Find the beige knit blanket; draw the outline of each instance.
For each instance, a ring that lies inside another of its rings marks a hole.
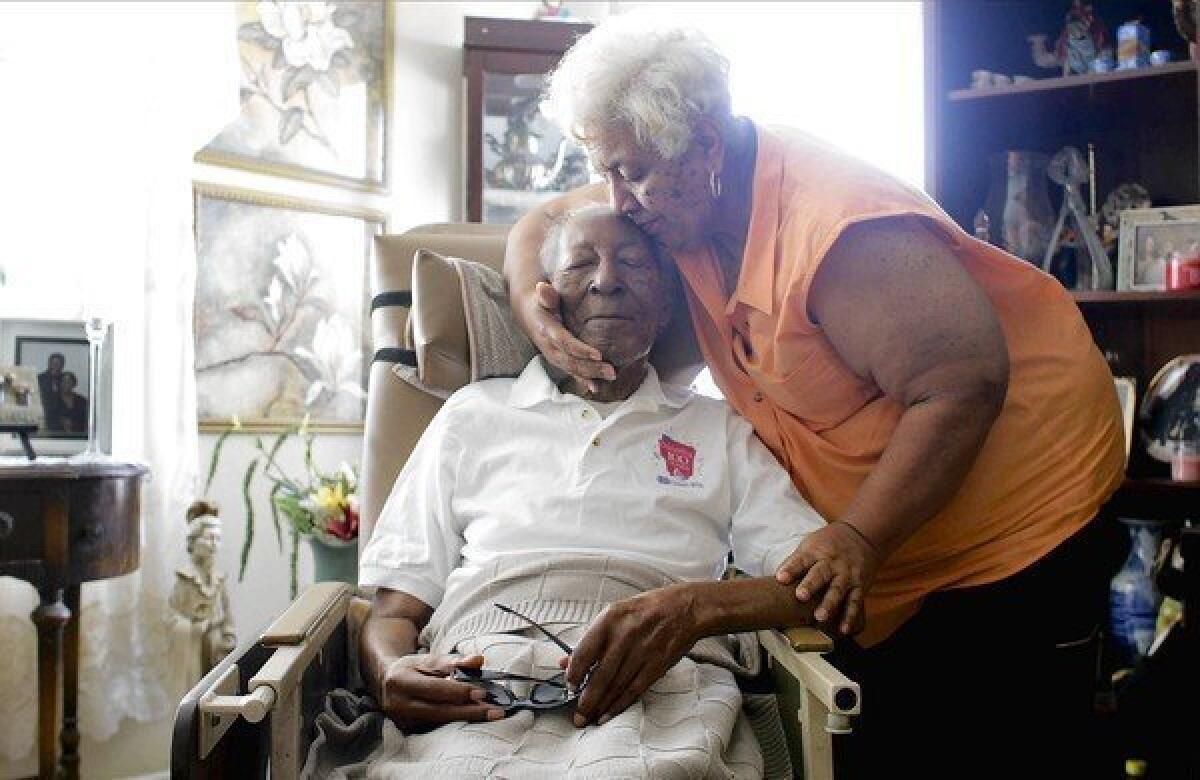
[[[791,775],[773,697],[742,697],[735,675],[751,674],[759,665],[756,651],[745,665],[738,660],[744,641],[712,638],[703,640],[627,710],[604,725],[575,729],[569,709],[541,713],[519,712],[497,722],[450,724],[422,734],[405,734],[376,713],[373,721],[351,722],[364,712],[326,716],[305,768],[309,776],[352,778],[755,778]],[[673,581],[650,568],[609,557],[572,555],[551,560],[526,558],[489,566],[452,585],[420,639],[435,651],[485,655],[485,667],[545,678],[557,673],[561,649],[491,605],[502,602],[535,618],[571,646],[576,646],[590,621],[608,603]],[[368,752],[362,751],[362,725],[378,728],[379,742]],[[355,751],[338,747],[353,742]]]

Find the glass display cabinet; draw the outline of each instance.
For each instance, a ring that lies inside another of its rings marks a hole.
[[[553,21],[498,19],[466,17],[464,35],[467,108],[467,215],[468,221],[511,224],[532,207],[556,194],[589,182],[590,171],[583,149],[560,133],[538,108],[546,78],[575,39],[590,30],[592,25]]]

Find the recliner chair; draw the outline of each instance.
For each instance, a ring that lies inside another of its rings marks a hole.
[[[259,637],[222,662],[185,696],[177,710],[171,753],[171,775],[176,778],[247,777],[295,778],[300,772],[326,690],[356,683],[357,632],[369,605],[344,583],[319,583],[310,587]],[[397,362],[414,368],[423,385],[449,392],[470,380],[471,355],[457,274],[439,255],[461,257],[500,268],[507,228],[473,223],[420,226],[403,234],[378,236],[371,270],[373,359],[370,372],[364,441],[360,544],[364,544],[400,469],[442,400],[400,379],[393,370]],[[807,778],[832,778],[832,734],[849,731],[849,717],[859,712],[860,688],[820,656],[832,649],[832,641],[815,629],[756,632],[768,660],[766,676],[778,697],[794,773]],[[698,368],[686,316],[681,311],[651,357],[662,376],[673,381],[690,380]]]

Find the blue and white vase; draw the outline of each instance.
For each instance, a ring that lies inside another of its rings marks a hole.
[[[1127,525],[1131,539],[1130,551],[1122,567],[1112,579],[1110,585],[1110,619],[1112,634],[1122,665],[1131,666],[1147,653],[1154,639],[1157,616],[1162,597],[1154,582],[1154,565],[1161,539],[1161,530],[1158,524],[1147,521],[1122,518],[1121,522]]]

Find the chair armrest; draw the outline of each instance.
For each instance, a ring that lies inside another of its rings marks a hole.
[[[833,640],[821,630],[810,627],[792,627],[781,631],[793,651],[800,653],[808,652],[825,653],[833,652],[834,646]]]
[[[250,680],[247,687],[251,691],[262,685],[270,685],[281,698],[294,688],[311,660],[322,648],[326,640],[345,617],[353,589],[344,583],[319,583],[310,587],[267,629],[260,641],[265,645],[276,648],[274,653]]]
[[[335,625],[345,613],[345,604],[352,591],[351,587],[343,583],[325,582],[315,584],[305,590],[266,630],[259,639],[262,643],[269,646],[288,646],[300,644],[327,619],[332,619]]]
[[[775,630],[761,630],[756,633],[758,640],[772,661],[781,667],[808,691],[831,713],[841,715],[855,715],[859,713],[861,696],[858,684],[848,678],[816,652],[796,652],[787,637]]]
[[[332,634],[345,620],[353,591],[349,585],[342,583],[318,583],[308,588],[265,632],[259,643],[274,649],[271,656],[248,681],[247,688],[251,693],[263,686],[270,686],[276,698],[271,709],[270,732],[272,778],[297,778],[303,758],[301,748],[303,712],[303,699],[300,685],[309,666],[322,650]]]
[[[758,641],[768,654],[771,676],[774,681],[794,766],[802,767],[802,776],[808,780],[833,780],[833,753],[832,734],[850,732],[848,716],[859,713],[860,694],[858,685],[849,679],[816,652],[797,652],[792,648],[797,644],[813,643],[823,647],[831,644],[828,637],[815,631],[789,636],[774,630],[761,630],[756,633]]]

